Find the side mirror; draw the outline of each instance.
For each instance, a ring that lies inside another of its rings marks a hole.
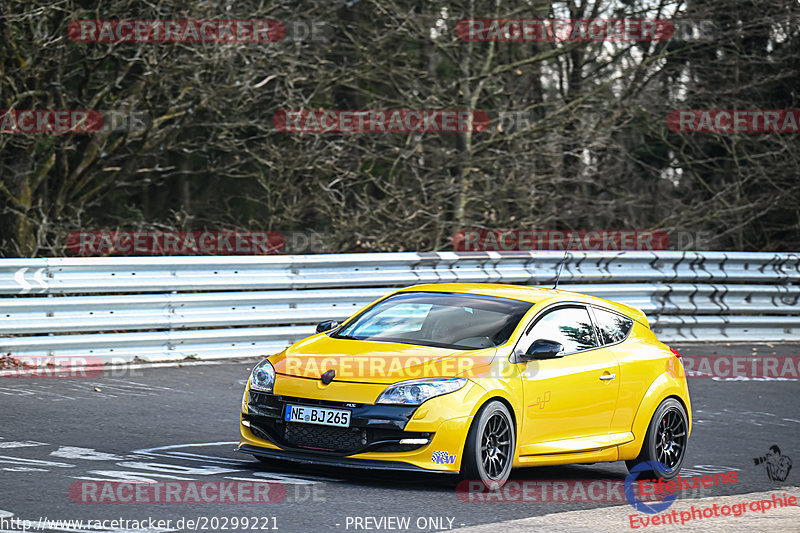
[[[338,321],[332,320],[328,320],[322,322],[317,325],[316,329],[316,333],[320,333],[328,331],[334,329],[340,325]]]
[[[522,359],[527,360],[534,360],[553,359],[563,357],[564,349],[562,344],[550,340],[542,339],[538,339],[532,343],[532,344],[525,354],[522,355]]]

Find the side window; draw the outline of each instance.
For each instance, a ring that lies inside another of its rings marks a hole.
[[[621,341],[627,336],[631,329],[633,324],[633,320],[627,317],[611,312],[596,308],[593,308],[594,313],[597,320],[599,336],[602,344],[612,344]]]
[[[563,345],[566,353],[572,353],[594,348],[598,346],[594,328],[587,310],[583,307],[562,307],[548,312],[537,321],[527,337],[528,343],[527,348],[534,340],[543,339],[554,341]]]

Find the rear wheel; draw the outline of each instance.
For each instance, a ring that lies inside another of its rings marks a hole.
[[[508,408],[501,401],[491,401],[482,407],[476,416],[470,428],[465,445],[464,457],[462,463],[462,478],[474,480],[480,480],[489,490],[496,490],[505,484],[510,474],[513,462],[516,442],[514,425]]]
[[[640,478],[658,478],[671,479],[677,476],[681,468],[685,455],[688,438],[688,417],[682,404],[674,398],[668,398],[659,405],[650,422],[640,454],[636,459],[625,462],[629,471],[641,463],[648,464],[637,469]]]

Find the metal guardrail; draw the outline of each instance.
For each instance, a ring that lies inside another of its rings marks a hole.
[[[343,319],[395,287],[435,282],[484,282],[552,286],[563,252],[463,253],[462,252],[316,255],[312,256],[0,259],[0,355],[43,357],[94,356],[109,362],[255,356],[274,352],[313,332],[313,325],[325,319]],[[647,314],[656,333],[664,341],[800,341],[800,254],[779,254],[702,252],[570,252],[563,266],[559,288],[587,293],[636,306]]]

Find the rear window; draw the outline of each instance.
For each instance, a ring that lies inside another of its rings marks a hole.
[[[598,308],[593,308],[594,314],[596,318],[600,340],[602,344],[612,344],[621,341],[627,337],[633,325],[633,320],[625,316]]]

